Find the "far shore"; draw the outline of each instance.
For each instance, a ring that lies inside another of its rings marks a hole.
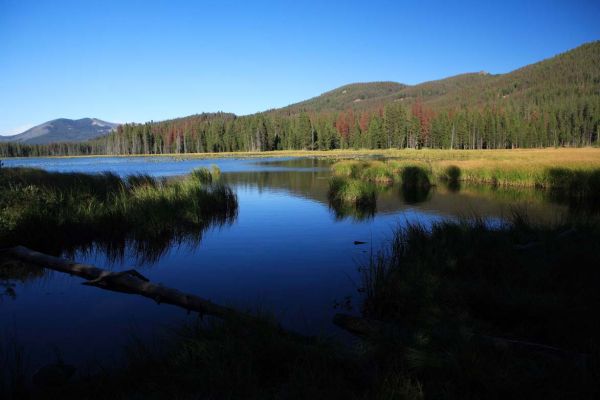
[[[457,160],[476,160],[515,161],[525,161],[535,163],[546,163],[563,162],[579,164],[589,167],[600,167],[600,147],[584,147],[580,148],[544,148],[476,150],[466,149],[377,149],[347,149],[325,150],[286,150],[255,152],[184,153],[151,154],[87,155],[25,157],[5,157],[4,160],[13,159],[42,158],[56,159],[69,158],[96,158],[167,157],[189,159],[246,158],[293,157],[313,157],[337,159],[370,156],[378,156],[388,158],[402,158],[426,161]]]

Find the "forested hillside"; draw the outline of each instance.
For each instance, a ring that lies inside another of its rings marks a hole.
[[[493,75],[483,72],[465,74],[412,86],[389,82],[363,83],[347,85],[306,101],[282,108],[242,117],[224,113],[202,114],[168,121],[121,125],[116,132],[96,141],[73,144],[54,144],[46,146],[28,146],[16,144],[0,144],[0,156],[78,154],[151,154],[238,151],[262,151],[282,149],[387,148],[419,147],[470,149],[598,145],[600,133],[600,42],[592,42],[554,57],[505,74]]]

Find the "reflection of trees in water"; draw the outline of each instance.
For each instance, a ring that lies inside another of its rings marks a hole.
[[[428,201],[431,197],[431,186],[414,186],[400,185],[400,193],[404,203],[410,205],[414,205]]]
[[[46,253],[73,259],[101,254],[106,262],[110,264],[121,263],[126,260],[137,265],[153,265],[171,249],[176,246],[188,246],[191,250],[199,245],[206,230],[232,224],[237,216],[237,205],[232,208],[227,208],[220,212],[203,217],[201,223],[183,225],[147,233],[143,235],[114,231],[109,235],[104,234],[94,237],[88,237],[83,240],[72,236],[70,241],[67,236],[59,233],[54,239],[37,246],[24,242],[23,245],[34,248]],[[12,298],[16,296],[15,289],[16,283],[22,283],[43,277],[46,273],[43,269],[33,266],[12,262],[3,262],[0,258],[0,300],[4,297]]]
[[[349,218],[359,221],[367,220],[382,212],[388,213],[401,212],[409,206],[417,206],[425,211],[430,210],[436,213],[450,215],[463,215],[476,212],[483,216],[501,217],[516,204],[527,204],[533,214],[545,220],[555,219],[556,214],[566,211],[562,206],[567,205],[572,212],[593,212],[593,207],[582,208],[582,202],[573,200],[569,203],[568,199],[558,193],[530,188],[508,187],[464,183],[460,182],[460,171],[449,169],[447,172],[448,178],[435,186],[385,185],[378,190],[376,207],[357,208],[331,203],[328,196],[330,173],[326,171],[310,172],[288,171],[271,171],[223,174],[224,179],[229,183],[241,187],[257,188],[259,192],[266,190],[280,190],[321,203],[329,207],[334,217],[338,220]],[[409,182],[422,182],[424,178],[419,171],[414,171],[415,178],[406,177]],[[596,206],[597,213],[600,206]]]
[[[328,182],[330,175],[329,171],[315,171],[303,172],[293,171],[268,171],[254,172],[232,173],[223,173],[222,178],[226,183],[240,187],[254,187],[258,189],[259,193],[265,190],[270,190],[277,189],[289,192],[294,195],[317,201],[326,205],[328,202],[327,192],[329,187]]]
[[[598,198],[600,193],[596,193],[593,195],[579,196],[560,189],[552,189],[546,192],[546,196],[547,200],[554,203],[564,205],[568,207],[569,211],[572,215],[582,215],[584,216],[589,214],[594,215],[600,214],[600,202]]]
[[[219,228],[233,223],[237,216],[237,209],[206,218],[199,224],[178,226],[174,228],[169,228],[141,235],[115,235],[98,237],[86,243],[73,245],[63,244],[57,253],[69,258],[80,256],[90,257],[96,254],[102,254],[108,263],[114,264],[119,263],[126,259],[137,265],[150,265],[157,262],[172,248],[176,246],[188,246],[191,250],[199,245],[206,230],[213,228]]]
[[[347,218],[350,218],[356,221],[364,221],[373,219],[377,211],[376,202],[372,202],[356,204],[352,204],[336,201],[329,201],[329,208],[332,212],[336,220],[343,220]]]
[[[35,266],[24,265],[23,263],[12,260],[3,260],[0,256],[0,302],[5,298],[16,298],[15,288],[17,283],[22,283],[40,278],[45,275],[45,270]]]

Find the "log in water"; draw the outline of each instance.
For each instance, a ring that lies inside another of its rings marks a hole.
[[[224,319],[236,318],[236,319],[252,321],[257,319],[248,314],[216,304],[206,299],[157,284],[151,282],[136,270],[130,270],[118,272],[113,272],[90,265],[82,264],[38,252],[23,246],[17,246],[12,248],[1,250],[0,255],[3,259],[15,260],[60,272],[78,276],[87,280],[84,284],[118,292],[136,294],[152,299],[159,303],[171,304],[188,310],[197,312],[203,315],[208,315]]]

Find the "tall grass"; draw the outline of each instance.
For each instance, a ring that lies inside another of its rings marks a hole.
[[[600,159],[595,162],[584,163],[571,160],[560,159],[555,163],[549,158],[526,160],[522,158],[511,159],[483,158],[475,158],[450,160],[441,158],[420,160],[392,159],[384,161],[342,160],[333,164],[332,169],[334,176],[377,183],[390,183],[397,182],[406,187],[428,187],[443,183],[451,189],[458,189],[461,182],[499,186],[533,187],[546,190],[555,197],[574,202],[585,202],[596,201],[600,196]]]
[[[593,250],[600,237],[597,220],[547,226],[536,225],[521,215],[516,215],[511,221],[499,227],[494,227],[482,219],[442,222],[427,226],[412,224],[399,229],[389,244],[363,267],[363,282],[365,294],[363,309],[364,315],[402,328],[400,337],[397,332],[374,343],[384,354],[390,354],[388,362],[397,364],[423,386],[423,390],[431,397],[458,398],[522,397],[527,398],[593,398],[599,394],[600,321],[593,316],[600,312],[600,295],[597,289],[600,284],[600,253]],[[592,355],[587,366],[545,357],[530,352],[489,346],[476,339],[485,335],[528,341],[561,348],[572,352]]]
[[[111,251],[123,251],[124,247],[131,245],[137,247],[141,256],[150,258],[158,256],[173,240],[198,239],[203,231],[211,225],[229,223],[237,214],[237,198],[228,186],[212,182],[213,173],[207,170],[198,170],[188,176],[169,180],[157,179],[147,175],[136,175],[123,179],[111,173],[92,175],[75,173],[63,174],[23,168],[1,168],[0,173],[0,240],[4,246],[26,245],[45,252],[56,253],[99,246]]]
[[[342,177],[383,184],[390,184],[396,182],[409,186],[431,185],[431,172],[426,163],[404,162],[395,160],[381,161],[371,161],[343,160],[337,162],[332,165],[332,170],[335,176]]]
[[[360,220],[371,218],[375,213],[376,209],[377,187],[371,183],[351,178],[332,177],[330,181],[330,185],[328,194],[330,209],[332,209],[339,220],[348,216],[353,216],[355,219]]]
[[[188,324],[163,337],[154,346],[135,338],[127,348],[125,365],[93,375],[80,377],[62,386],[48,387],[30,392],[34,398],[89,399],[104,399],[108,398],[129,399],[149,398],[154,399],[175,398],[188,399],[254,399],[258,400],[295,399],[424,399],[423,387],[403,371],[382,370],[371,355],[345,348],[330,339],[304,337],[283,331],[267,318],[251,326],[233,321],[223,322],[208,321]]]
[[[333,175],[329,183],[329,201],[330,207],[336,213],[336,217],[341,218],[350,215],[359,220],[373,216],[376,210],[377,196],[378,192],[385,190],[395,182],[400,182],[400,192],[407,203],[417,203],[427,198],[431,185],[430,170],[423,164],[406,163],[395,161],[369,161],[347,160],[338,162],[332,165]]]

